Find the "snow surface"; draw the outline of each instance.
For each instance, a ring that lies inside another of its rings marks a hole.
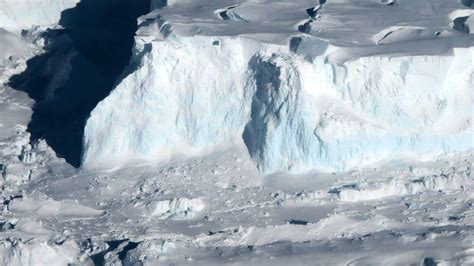
[[[33,26],[48,26],[57,24],[60,20],[61,12],[66,9],[74,7],[80,0],[0,0],[0,27],[10,32],[18,33],[23,29],[27,29]]]
[[[343,171],[386,159],[413,156],[431,156],[474,148],[473,125],[474,47],[474,36],[454,25],[457,18],[469,16],[473,11],[457,1],[398,1],[393,5],[385,5],[377,1],[330,1],[312,9],[313,1],[282,1],[180,1],[141,17],[130,74],[93,110],[85,128],[83,165],[88,168],[116,166],[138,161],[162,161],[174,156],[203,154],[228,143],[245,143],[258,168],[266,174],[284,171],[296,173],[310,170]]]
[[[27,127],[32,115],[33,100],[25,93],[8,87],[9,78],[27,69],[26,60],[43,52],[43,27],[28,28],[24,33],[2,42],[0,68],[0,264],[9,265],[312,265],[474,265],[474,197],[472,117],[473,52],[467,10],[473,7],[472,1],[350,1],[332,0],[315,2],[293,1],[177,1],[142,18],[128,75],[94,111],[88,124],[85,159],[100,166],[136,161],[149,161],[111,169],[75,169],[58,157],[45,140],[31,141]],[[363,156],[385,161],[344,172],[263,175],[261,171],[292,170],[296,172],[308,168],[350,168],[351,158],[366,164]],[[24,8],[19,1],[8,1],[11,10]],[[324,148],[324,156],[313,157],[313,147]],[[403,152],[413,156],[399,160],[388,158]],[[58,10],[49,9],[48,17],[59,17]],[[152,1],[152,8],[161,7],[162,1]],[[425,39],[433,28],[437,37]],[[153,162],[164,157],[170,161]]]
[[[0,60],[5,60],[12,56],[25,57],[30,55],[29,49],[21,39],[20,37],[12,33],[0,28],[0,48],[1,46],[0,55]]]

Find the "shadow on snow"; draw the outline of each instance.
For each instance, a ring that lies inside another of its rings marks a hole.
[[[22,73],[11,78],[9,84],[12,88],[27,92],[31,98],[35,100],[32,118],[28,126],[32,141],[42,138],[51,146],[58,156],[64,158],[67,162],[76,167],[80,166],[82,151],[82,144],[85,123],[90,113],[96,105],[110,93],[129,61],[134,40],[134,34],[137,29],[137,18],[150,10],[150,0],[82,0],[76,7],[64,11],[61,15],[60,25],[64,28],[60,30],[49,30],[43,34],[46,41],[46,52],[28,61],[26,70]]]

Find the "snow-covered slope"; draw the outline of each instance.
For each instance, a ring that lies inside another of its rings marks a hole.
[[[257,166],[265,173],[288,171],[298,172],[314,169],[341,171],[392,157],[430,155],[474,148],[473,131],[474,37],[461,27],[457,18],[463,17],[464,28],[472,10],[464,2],[448,1],[398,1],[394,4],[376,1],[331,1],[315,6],[313,1],[282,1],[179,1],[141,18],[141,26],[137,34],[131,74],[124,78],[112,93],[94,109],[85,129],[83,163],[87,168],[106,164],[116,165],[137,160],[158,160],[177,154],[196,154],[222,144],[243,139]],[[414,16],[421,18],[412,22]]]
[[[339,173],[323,173],[262,175],[255,166],[268,173],[281,169],[297,171],[312,168],[339,169],[407,153],[427,155],[472,147],[472,107],[473,59],[471,27],[473,1],[394,1],[328,0],[319,8],[309,1],[241,1],[157,0],[151,5],[156,8],[166,1],[169,6],[142,18],[131,64],[118,88],[93,111],[86,133],[86,166],[121,163],[134,160],[156,160],[179,153],[194,154],[214,150],[210,155],[158,164],[137,164],[115,169],[77,169],[57,157],[48,139],[30,140],[31,129],[27,126],[38,112],[28,94],[9,86],[11,77],[22,72],[32,81],[26,89],[35,91],[37,68],[29,62],[44,57],[45,26],[18,33],[0,32],[0,264],[11,265],[315,265],[474,265],[474,180],[472,169],[474,150],[431,158],[397,160]],[[88,13],[100,3],[144,3],[138,0],[83,0],[72,12],[86,26],[74,36],[89,47],[102,46],[90,57],[102,63],[105,50],[117,51],[117,40],[130,37],[129,31],[115,21],[136,16],[129,8],[118,8],[100,20]],[[46,62],[47,70],[58,74],[44,80],[57,83],[64,65]],[[92,79],[79,65],[72,64],[80,80]],[[88,29],[98,30],[102,21],[110,22],[112,30],[100,30],[90,36]],[[73,86],[85,95],[99,87]],[[71,98],[61,98],[50,105],[71,105]],[[22,8],[21,1],[9,1],[11,9]],[[68,60],[69,52],[56,54],[54,58]],[[113,65],[121,70],[122,64],[104,63],[104,70]],[[69,45],[58,41],[58,48],[69,50]],[[229,148],[225,144],[243,144]],[[48,1],[24,0],[31,3]]]
[[[0,60],[5,60],[12,56],[21,57],[25,57],[31,55],[28,48],[22,39],[18,36],[1,28],[0,29]]]
[[[62,11],[73,7],[81,0],[43,0],[39,1],[25,0],[0,0],[0,61],[9,59],[9,57],[22,58],[32,57],[35,51],[30,51],[32,47],[28,47],[27,43],[26,36],[22,36],[22,30],[30,30],[34,27],[41,27],[56,26],[60,19]],[[23,34],[27,34],[25,31]]]
[[[35,1],[27,0],[0,0],[0,26],[9,31],[18,32],[23,29],[29,28],[32,26],[46,26],[58,23],[63,10],[74,7],[80,0],[39,0]]]
[[[31,57],[33,54],[27,46],[25,40],[21,35],[21,31],[37,26],[55,26],[59,21],[63,10],[74,7],[80,0],[44,0],[40,1],[22,0],[0,0],[0,60],[5,60],[12,56],[18,58],[27,57]]]

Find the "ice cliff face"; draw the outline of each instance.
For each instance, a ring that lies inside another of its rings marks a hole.
[[[433,35],[428,35],[433,29],[419,27],[419,32],[408,28],[389,28],[388,34],[380,34],[380,29],[374,27],[372,36],[362,39],[358,43],[378,41],[370,46],[343,46],[339,37],[329,30],[323,34],[311,30],[311,25],[327,20],[329,15],[311,13],[302,7],[310,5],[311,1],[298,1],[292,4],[295,8],[289,12],[286,3],[275,3],[272,7],[276,13],[263,18],[257,16],[259,9],[268,6],[245,2],[235,5],[227,3],[213,3],[201,8],[202,13],[186,13],[200,3],[178,3],[160,10],[156,10],[141,19],[141,27],[137,34],[131,73],[120,82],[114,91],[93,110],[85,128],[83,164],[86,168],[110,164],[115,165],[137,160],[158,160],[179,154],[198,154],[225,143],[243,140],[256,164],[265,173],[284,171],[299,172],[314,169],[333,171],[345,170],[381,160],[406,156],[426,156],[474,148],[473,123],[474,52],[472,34],[458,32],[447,24]],[[431,46],[425,51],[416,45],[426,45],[426,35],[435,38],[441,34],[440,39],[430,40]],[[332,12],[338,7],[337,3],[313,9]],[[384,47],[379,43],[382,39],[389,43]],[[289,29],[283,27],[291,23],[296,26]],[[396,38],[386,38],[392,31]],[[372,8],[388,8],[385,4]],[[178,12],[185,18],[175,16]]]
[[[131,158],[154,158],[178,152],[187,154],[193,150],[197,151],[228,140],[239,133],[248,119],[251,91],[246,89],[244,77],[247,69],[246,52],[240,40],[224,40],[218,45],[212,45],[213,41],[206,38],[190,38],[179,43],[162,42],[146,44],[141,52],[137,69],[120,83],[111,95],[100,103],[92,113],[86,125],[84,161],[86,165],[94,162],[108,160],[127,160]],[[176,50],[176,46],[182,47]]]

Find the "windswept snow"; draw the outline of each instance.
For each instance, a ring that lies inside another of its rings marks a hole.
[[[60,202],[50,199],[46,199],[42,198],[34,199],[22,198],[20,199],[13,199],[8,205],[8,210],[16,212],[24,212],[45,217],[51,216],[72,217],[81,217],[96,216],[100,216],[103,212],[91,208],[85,207],[73,202]]]

